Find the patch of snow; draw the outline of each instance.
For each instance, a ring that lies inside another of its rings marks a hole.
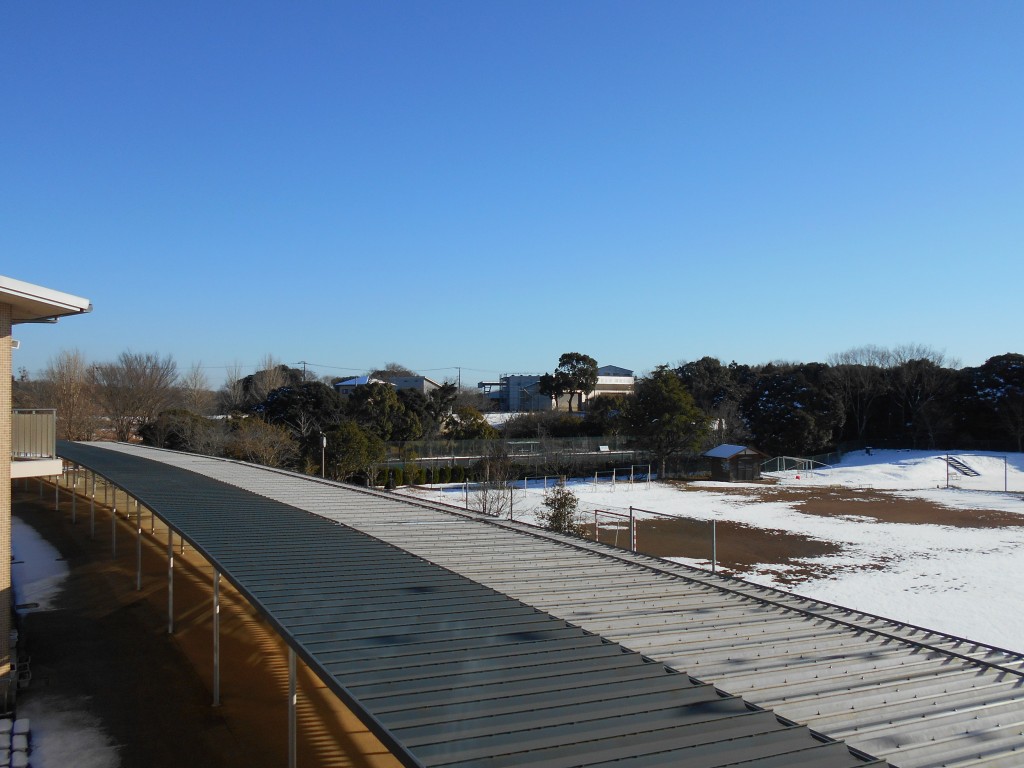
[[[79,768],[117,768],[120,764],[118,748],[102,730],[99,719],[89,711],[89,703],[87,699],[73,700],[44,694],[25,696],[23,703],[19,702],[19,716],[31,719],[32,743],[31,765],[35,768],[65,768],[70,765]]]
[[[12,555],[12,579],[16,605],[36,603],[34,607],[19,609],[21,613],[52,610],[52,603],[60,591],[62,584],[68,573],[68,568],[58,552],[30,526],[17,517],[11,517]]]
[[[72,700],[31,691],[19,698],[19,716],[31,719],[32,737],[31,765],[35,768],[62,768],[73,765],[79,768],[116,768],[120,763],[116,748],[102,729],[100,720],[90,712],[87,700]],[[57,550],[40,536],[37,531],[18,517],[11,517],[12,552],[12,582],[16,604],[38,604],[20,609],[19,613],[53,610],[53,603],[70,571]]]

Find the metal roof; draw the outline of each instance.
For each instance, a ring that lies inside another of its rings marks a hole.
[[[714,448],[703,453],[702,456],[712,458],[723,458],[727,459],[739,454],[747,452],[753,454],[766,455],[755,449],[740,445],[726,444],[722,444]]]
[[[92,304],[86,299],[8,277],[0,275],[0,303],[10,304],[13,308],[12,319],[13,324],[51,320],[61,316],[85,313],[92,310]]]
[[[1024,655],[673,563],[510,523],[478,520],[390,494],[345,487],[266,468],[186,454],[119,446],[114,449],[145,455],[204,473],[345,523],[676,668],[740,694],[754,702],[906,768],[941,766],[1020,766],[1024,761]]]
[[[128,446],[61,443],[57,453],[109,479],[162,517],[234,584],[336,695],[346,702],[405,764],[429,766],[734,766],[854,766],[883,764],[628,649],[365,532],[274,498],[298,486],[303,502],[332,509],[339,502],[365,506],[371,516],[379,496],[354,494],[347,488],[244,465]],[[282,486],[270,495],[212,477],[224,468]],[[390,519],[394,527],[427,532],[432,520]],[[425,512],[459,524],[466,520],[405,505],[409,513]]]

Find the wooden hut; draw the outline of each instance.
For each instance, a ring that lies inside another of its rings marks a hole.
[[[723,444],[702,454],[708,461],[712,480],[728,482],[749,482],[759,480],[761,476],[760,469],[761,463],[770,457],[766,454],[752,447],[728,444]]]

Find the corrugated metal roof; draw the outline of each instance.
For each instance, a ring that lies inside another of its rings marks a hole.
[[[337,501],[373,508],[380,497],[244,465],[133,447],[60,443],[59,454],[112,480],[161,516],[231,581],[319,676],[406,764],[435,766],[756,765],[840,767],[881,764],[727,694],[474,580],[328,517],[303,511],[278,499],[297,489],[304,503],[332,508]],[[434,529],[434,519],[462,523],[458,518],[405,505],[409,512],[427,512],[432,518],[391,520],[394,527],[445,537],[454,531]],[[268,494],[192,470],[228,470],[279,488]]]
[[[741,445],[726,444],[722,444],[702,454],[702,456],[713,458],[723,458],[727,459],[744,452],[756,452],[753,450]]]
[[[1024,655],[664,561],[503,522],[478,520],[389,494],[342,487],[250,465],[162,451],[161,459],[202,472],[336,519],[679,669],[718,685],[870,753],[880,755],[905,768],[949,766],[1016,766],[1024,763]]]

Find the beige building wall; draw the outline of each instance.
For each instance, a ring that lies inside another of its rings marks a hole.
[[[0,560],[0,685],[6,710],[12,702],[11,645],[10,638],[12,626],[11,617],[13,607],[11,584],[11,453],[12,378],[12,305],[0,302],[0,415],[0,505],[0,553],[4,553]]]

